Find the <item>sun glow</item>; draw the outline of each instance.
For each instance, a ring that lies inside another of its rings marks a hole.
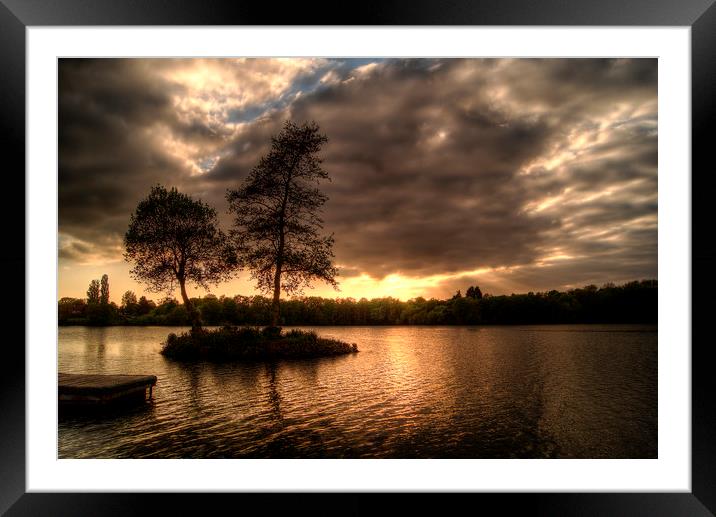
[[[343,279],[341,283],[341,290],[348,296],[358,299],[363,297],[369,298],[391,297],[406,300],[421,296],[425,296],[426,292],[437,289],[446,281],[455,280],[466,277],[478,277],[492,273],[505,272],[512,268],[506,267],[484,268],[447,274],[432,275],[423,277],[415,277],[407,276],[397,273],[388,275],[380,279],[372,277],[364,273],[358,276]]]

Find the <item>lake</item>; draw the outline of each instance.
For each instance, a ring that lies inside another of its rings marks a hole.
[[[636,325],[548,325],[538,326],[442,327],[315,327],[320,335],[357,343],[360,353],[332,358],[287,361],[275,363],[185,364],[166,359],[158,353],[168,333],[186,329],[165,327],[59,327],[58,351],[60,373],[155,374],[158,378],[152,402],[133,408],[95,415],[59,414],[59,458],[618,458],[657,458],[657,327]]]

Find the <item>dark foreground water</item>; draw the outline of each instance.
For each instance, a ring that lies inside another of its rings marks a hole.
[[[97,415],[60,415],[58,452],[60,458],[228,458],[251,457],[301,458],[364,457],[418,458],[504,458],[513,457],[602,458],[653,458],[657,456],[657,327],[618,325],[572,325],[564,326],[480,327],[328,327],[316,329],[323,335],[358,343],[361,353],[344,357],[263,364],[180,364],[164,358],[158,353],[170,327],[59,328],[59,371],[73,373],[156,374],[158,379],[153,402],[138,408]]]

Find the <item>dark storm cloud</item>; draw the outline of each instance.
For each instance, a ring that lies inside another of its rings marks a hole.
[[[553,61],[529,60],[497,65],[491,61],[406,61],[389,62],[355,79],[298,99],[286,114],[281,113],[260,123],[238,139],[232,151],[206,179],[241,178],[266,148],[267,136],[278,129],[283,118],[318,121],[330,140],[325,150],[325,166],[334,180],[325,188],[331,199],[326,208],[326,227],[335,232],[337,258],[377,277],[396,272],[416,276],[514,264],[528,264],[538,259],[543,247],[570,244],[570,232],[559,232],[564,213],[530,213],[523,208],[532,200],[567,189],[590,192],[642,177],[646,192],[655,192],[656,138],[652,131],[622,129],[622,140],[593,143],[587,153],[590,158],[561,176],[548,171],[541,179],[521,174],[523,167],[562,141],[574,124],[597,130],[599,120],[614,103],[655,98],[654,66],[602,60]],[[654,204],[624,205],[593,206],[592,223],[611,223],[654,212]],[[546,103],[548,108],[544,113],[518,112],[519,105]],[[511,96],[502,103],[496,102],[492,94],[497,87],[509,89]],[[627,124],[621,119],[609,132]]]
[[[128,216],[143,192],[156,182],[162,182],[182,169],[181,165],[160,146],[152,145],[152,130],[158,122],[178,126],[169,96],[169,85],[149,80],[143,68],[133,61],[115,60],[63,60],[59,67],[59,208],[60,232],[88,242],[106,241],[118,238],[126,228]]]
[[[539,59],[519,60],[388,60],[380,63],[327,61],[289,72],[274,96],[253,95],[233,106],[224,92],[185,104],[198,91],[188,82],[168,79],[174,67],[187,67],[185,60],[162,63],[165,74],[156,74],[151,63],[140,61],[62,61],[60,68],[60,231],[80,241],[116,242],[125,229],[130,212],[152,183],[175,185],[213,204],[226,220],[225,188],[236,187],[257,161],[284,120],[315,120],[330,139],[323,153],[332,182],[326,184],[325,230],[336,233],[336,258],[348,278],[364,273],[379,278],[394,272],[417,277],[515,265],[509,276],[510,285],[542,284],[546,286],[656,275],[656,60]],[[220,73],[226,67],[241,85],[254,76],[242,70],[248,63],[226,64],[211,59],[205,64]],[[75,258],[84,252],[76,247],[64,250],[63,257]],[[249,64],[254,72],[268,63],[258,59]],[[554,254],[571,257],[557,262],[544,261]],[[453,280],[462,285],[470,276]]]
[[[260,64],[251,62],[245,66],[233,60],[115,59],[61,59],[59,66],[59,210],[60,232],[70,243],[74,238],[94,248],[116,248],[126,230],[130,212],[155,183],[190,189],[192,174],[211,161],[211,153],[234,133],[221,119],[221,112],[230,106],[253,102],[272,88],[270,81],[265,80]],[[192,67],[202,67],[209,79],[221,85],[232,79],[239,80],[247,67],[254,75],[239,84],[262,85],[260,93],[243,92],[241,88],[230,90],[238,100],[229,101],[220,98],[225,92],[210,95],[185,78],[193,73]],[[292,77],[292,72],[280,70],[282,65],[270,64],[275,76],[285,73]],[[61,256],[79,258],[79,251],[62,250]]]

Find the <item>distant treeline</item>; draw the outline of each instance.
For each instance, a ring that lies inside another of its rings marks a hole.
[[[479,287],[470,287],[464,295],[459,291],[452,298],[445,300],[417,298],[402,302],[392,297],[356,300],[351,298],[335,299],[316,297],[305,297],[281,300],[281,325],[453,325],[508,324],[605,323],[657,323],[657,280],[642,280],[619,285],[607,284],[601,287],[592,285],[562,292],[555,291],[494,296],[481,293]],[[189,325],[190,321],[185,307],[172,298],[163,299],[159,304],[144,297],[138,299],[131,291],[125,292],[120,307],[101,296],[98,301],[93,290],[89,299],[63,298],[58,303],[59,325]],[[212,294],[191,300],[200,312],[204,325],[268,325],[271,321],[271,299],[261,296],[216,297]]]

